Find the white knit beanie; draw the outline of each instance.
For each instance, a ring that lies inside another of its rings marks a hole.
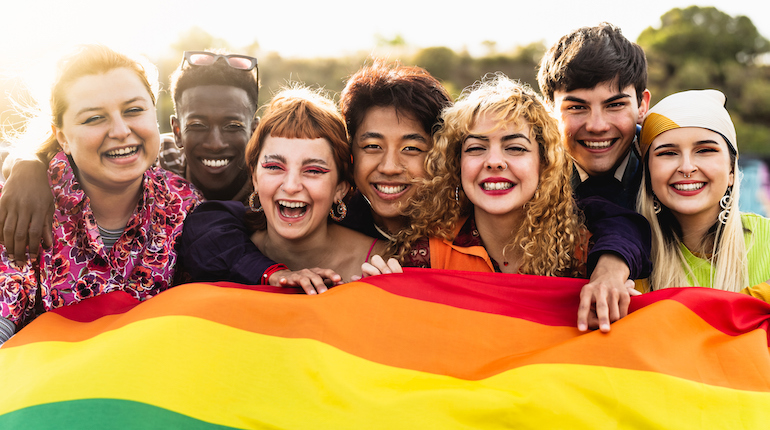
[[[737,154],[737,139],[734,125],[725,107],[725,96],[721,91],[708,89],[710,90],[692,90],[677,93],[667,96],[650,109],[644,121],[640,137],[640,147],[642,155],[645,156],[653,140],[662,133],[672,129],[684,127],[701,127],[719,133],[725,138],[729,147]]]

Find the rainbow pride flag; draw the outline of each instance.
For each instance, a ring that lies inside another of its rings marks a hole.
[[[405,274],[379,276],[337,287],[321,295],[277,294],[287,290],[222,283],[201,283],[178,286],[140,304],[123,293],[112,293],[42,315],[0,348],[0,429],[485,429],[659,429],[770,429],[770,393],[769,304],[745,295],[699,288],[671,289],[634,297],[631,315],[614,324],[610,333],[580,333],[575,327],[578,293],[585,280],[431,270],[408,269]]]

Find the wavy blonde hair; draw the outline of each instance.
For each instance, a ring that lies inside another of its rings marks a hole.
[[[409,254],[414,243],[423,237],[440,237],[452,241],[458,223],[473,211],[473,206],[461,188],[461,147],[479,115],[489,115],[502,124],[518,121],[523,118],[531,125],[532,135],[538,144],[540,156],[539,185],[532,199],[525,204],[526,221],[510,234],[510,239],[504,249],[504,254],[519,249],[523,252],[523,259],[519,269],[519,273],[552,276],[578,276],[582,265],[575,257],[575,251],[580,241],[583,225],[580,214],[573,200],[571,182],[572,164],[562,144],[556,120],[551,116],[539,96],[528,86],[499,73],[486,77],[472,86],[465,89],[454,106],[446,108],[442,114],[443,124],[434,136],[434,145],[427,154],[425,164],[426,174],[413,201],[405,211],[412,224],[400,232],[390,250],[402,260]]]
[[[651,185],[648,166],[649,150],[643,159],[644,170],[642,183],[637,200],[637,211],[648,219],[652,233],[651,259],[653,268],[647,287],[652,290],[691,285],[696,279],[691,268],[687,265],[680,246],[682,242],[680,225],[669,209],[662,205],[660,213],[656,214],[653,207],[654,196]],[[710,262],[715,269],[711,271],[710,284],[702,286],[738,292],[749,284],[747,250],[739,208],[741,174],[739,170],[737,157],[731,151],[731,162],[733,166],[734,182],[732,187],[730,211],[725,224],[716,219],[714,225],[701,240],[701,247],[693,252],[704,254],[711,254]],[[707,247],[713,238],[713,246]]]

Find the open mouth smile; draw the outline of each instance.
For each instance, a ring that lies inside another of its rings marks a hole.
[[[293,201],[279,200],[277,203],[281,217],[293,219],[298,218],[304,215],[307,211],[307,203]]]

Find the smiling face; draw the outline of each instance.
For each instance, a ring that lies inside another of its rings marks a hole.
[[[245,161],[245,147],[254,129],[255,124],[253,108],[246,91],[238,87],[215,85],[209,85],[189,88],[183,92],[177,104],[177,116],[172,118],[172,127],[177,145],[184,149],[187,163],[187,178],[201,190],[207,199],[228,200],[237,194],[248,180],[248,172]]]
[[[102,74],[87,75],[75,80],[66,92],[67,109],[62,117],[62,127],[56,129],[56,136],[64,152],[71,155],[78,168],[78,178],[85,191],[96,188],[111,192],[119,192],[131,187],[140,187],[144,173],[156,159],[159,149],[160,138],[156,120],[156,112],[149,92],[136,73],[126,68],[117,68]]]
[[[566,148],[577,164],[591,176],[603,175],[612,172],[629,152],[635,137],[637,124],[641,123],[649,107],[650,93],[646,89],[642,97],[642,102],[638,103],[636,90],[632,84],[618,91],[613,82],[603,82],[592,88],[569,91],[555,90],[554,95],[554,104]]]
[[[520,212],[525,203],[532,199],[539,183],[539,165],[540,161],[539,146],[532,136],[529,123],[510,122],[501,126],[497,120],[486,114],[481,114],[475,122],[468,136],[462,144],[461,160],[461,180],[463,189],[469,200],[473,203],[476,216],[487,214],[497,216],[516,214]]]
[[[657,136],[652,142],[649,154],[648,167],[652,189],[662,205],[668,208],[682,225],[700,220],[708,224],[715,222],[720,211],[719,201],[724,196],[728,186],[732,186],[734,181],[733,167],[727,143],[719,134],[707,129],[692,127],[686,127],[669,130]]]
[[[397,114],[394,107],[372,107],[366,113],[353,139],[352,151],[355,185],[370,202],[375,222],[393,233],[405,225],[406,220],[401,214],[401,208],[405,208],[409,199],[413,196],[416,190],[412,180],[416,178],[422,178],[425,174],[423,163],[426,155],[431,146],[431,136],[423,128],[420,123],[401,112]]]
[[[292,139],[269,136],[263,142],[253,177],[254,188],[258,191],[261,204],[267,220],[268,229],[289,240],[305,238],[319,232],[319,227],[326,225],[328,216],[333,202],[343,198],[349,187],[345,182],[339,182],[339,175],[329,142],[324,138],[308,139]]]

